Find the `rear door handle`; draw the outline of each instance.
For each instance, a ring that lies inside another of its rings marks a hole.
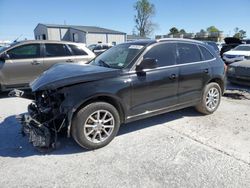
[[[176,78],[176,74],[171,74],[173,75],[169,76],[170,81],[171,80],[175,80]]]
[[[209,69],[205,69],[204,72],[205,73],[209,73]]]
[[[65,61],[70,63],[71,62],[75,62],[71,59],[69,59],[67,60]]]
[[[41,64],[41,62],[36,60],[34,60],[30,63],[33,65],[37,65]]]

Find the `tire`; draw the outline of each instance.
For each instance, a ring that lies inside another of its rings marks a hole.
[[[219,84],[218,84],[214,82],[207,84],[204,89],[201,100],[197,106],[195,107],[198,112],[208,115],[214,113],[220,105],[222,92],[220,87]]]
[[[97,149],[105,146],[111,142],[117,134],[120,126],[120,117],[118,112],[116,108],[112,105],[108,103],[104,102],[94,102],[84,107],[78,111],[73,120],[72,125],[72,135],[75,141],[82,147],[88,149]]]

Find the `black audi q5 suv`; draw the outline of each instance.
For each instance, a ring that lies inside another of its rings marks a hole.
[[[35,100],[28,106],[28,113],[18,117],[23,126],[23,132],[27,134],[34,146],[41,148],[47,148],[55,145],[57,133],[67,129],[68,136],[72,136],[79,145],[88,149],[96,149],[107,145],[116,135],[121,124],[164,113],[184,108],[193,106],[200,112],[204,114],[212,114],[219,106],[224,89],[225,71],[224,63],[212,47],[202,42],[192,40],[180,39],[163,39],[159,40],[151,40],[130,42],[117,45],[108,50],[85,65],[75,64],[57,64],[45,72],[31,83],[32,95],[28,95]]]

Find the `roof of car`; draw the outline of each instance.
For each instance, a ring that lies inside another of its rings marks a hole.
[[[127,42],[127,43],[131,44],[142,45],[149,45],[155,43],[164,42],[169,41],[169,42],[173,41],[178,42],[185,42],[189,43],[204,44],[202,45],[206,44],[204,42],[190,39],[174,38],[161,38],[163,39],[151,40],[153,39],[147,40],[139,40]]]
[[[155,40],[158,42],[167,41],[175,41],[180,42],[178,41],[183,42],[190,42],[195,43],[204,44],[204,42],[196,40],[191,39],[177,38],[161,38],[163,39],[159,39]]]
[[[24,41],[19,41],[17,42],[22,44],[27,43],[53,43],[68,44],[85,44],[83,43],[78,43],[67,41],[63,41],[49,40],[22,40]]]

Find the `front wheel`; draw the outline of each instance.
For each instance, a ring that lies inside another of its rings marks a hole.
[[[72,129],[72,135],[76,142],[81,146],[87,149],[97,149],[105,146],[110,143],[117,134],[120,126],[120,121],[119,114],[115,107],[109,103],[103,102],[95,102],[86,106],[79,110],[73,120]]]
[[[201,101],[200,102],[196,107],[196,110],[204,114],[210,114],[214,113],[217,109],[220,103],[221,99],[221,90],[220,86],[216,83],[212,82],[212,83],[207,84],[205,88],[204,89]]]

